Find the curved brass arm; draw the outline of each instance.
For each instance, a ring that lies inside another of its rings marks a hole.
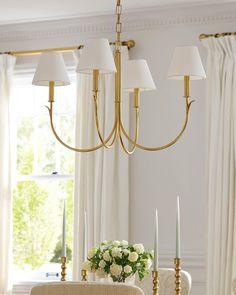
[[[123,131],[123,126],[121,118],[121,115],[120,118],[119,139],[120,139],[121,145],[124,151],[129,155],[133,154],[137,146],[137,142],[139,133],[139,108],[135,108],[136,125],[135,128],[135,136],[134,140],[130,140],[128,139],[133,145],[131,149],[132,150],[128,150],[125,146],[121,132],[123,132],[126,137],[127,137],[125,133]]]
[[[97,93],[96,91],[93,96],[94,100],[94,104],[95,118],[96,126],[98,135],[101,142],[104,147],[108,148],[108,149],[113,147],[113,145],[117,138],[118,130],[118,122],[117,115],[117,111],[115,108],[115,121],[114,126],[116,126],[113,139],[111,143],[109,144],[108,144],[105,142],[100,130],[100,127],[98,113],[98,103],[97,98],[98,100]]]
[[[103,144],[98,145],[92,148],[78,148],[72,147],[62,141],[58,135],[55,129],[53,122],[53,102],[50,102],[50,107],[46,106],[49,112],[50,120],[51,130],[52,128],[53,133],[58,141],[64,146],[69,149],[76,152],[91,152],[99,149],[104,146],[103,145]],[[111,138],[115,131],[117,127],[115,123],[111,132],[105,141],[103,142],[107,143]]]
[[[184,132],[187,126],[188,120],[189,112],[191,105],[194,101],[195,100],[188,102],[189,97],[186,97],[186,115],[184,124],[179,134],[170,142],[169,143],[162,146],[156,147],[146,147],[137,143],[136,142],[136,147],[137,147],[143,150],[150,151],[154,151],[163,150],[173,145],[177,142]],[[125,136],[131,143],[135,144],[135,143],[130,137],[125,130],[123,125],[121,121],[121,129]]]

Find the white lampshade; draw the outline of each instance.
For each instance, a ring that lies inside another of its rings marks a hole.
[[[101,74],[102,73],[112,73],[116,72],[116,68],[112,52],[109,43],[107,39],[90,39],[85,42],[84,47],[81,54],[76,72],[83,73],[91,74],[94,69],[99,70]]]
[[[122,74],[122,88],[129,91],[133,91],[134,89],[135,88],[139,88],[141,92],[142,91],[148,90],[152,90],[156,89],[156,87],[153,80],[148,66],[146,60],[128,60],[123,63]]]
[[[33,80],[32,84],[34,85],[43,86],[49,86],[49,82],[51,81],[55,82],[55,86],[64,86],[70,84],[70,82],[66,69],[65,65],[64,60],[61,53],[57,52],[48,52],[46,53],[42,53],[40,57],[39,61]]]
[[[198,49],[196,46],[185,46],[183,47],[176,47],[174,51],[173,57],[169,68],[168,74],[168,78],[173,79],[183,79],[184,76],[190,76],[190,79],[195,80],[201,79],[205,79],[206,75],[202,64]]]

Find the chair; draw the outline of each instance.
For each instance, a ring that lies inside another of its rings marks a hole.
[[[159,269],[159,295],[171,295],[175,294],[174,289],[175,291],[175,273],[174,269]],[[181,295],[189,295],[191,288],[191,277],[189,273],[185,271],[181,271]],[[142,289],[146,295],[151,295],[153,294],[152,287],[153,287],[152,282],[152,276],[151,274],[148,276],[141,282],[136,279],[136,285]]]
[[[233,281],[233,291],[235,295],[236,295],[236,277]]]
[[[103,284],[105,283],[89,282],[60,282],[54,283],[45,283],[34,286],[31,290],[30,295],[144,295],[143,291],[139,288],[135,286],[118,283],[114,283],[110,284],[109,283]]]

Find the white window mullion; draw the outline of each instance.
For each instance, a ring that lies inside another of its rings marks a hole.
[[[59,143],[56,139],[55,148],[55,154],[56,166],[56,170],[59,174],[61,171],[61,165],[60,148]],[[56,125],[58,129],[59,135],[61,130],[60,121],[60,115],[57,115],[55,116],[56,120],[57,125],[56,123]]]
[[[58,174],[54,175],[18,175],[17,180],[17,182],[24,181],[33,181],[50,180],[54,180],[52,181],[61,180],[72,180],[74,179],[74,175],[63,175]]]

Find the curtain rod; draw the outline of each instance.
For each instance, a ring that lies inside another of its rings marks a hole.
[[[7,54],[18,57],[29,56],[36,55],[47,52],[51,52],[55,51],[63,53],[68,52],[72,52],[76,50],[82,49],[84,45],[81,45],[72,47],[57,48],[43,49],[35,50],[23,51],[19,51],[1,52],[0,54]],[[135,41],[133,40],[129,40],[127,41],[122,41],[121,44],[123,46],[127,46],[128,49],[135,47]],[[114,45],[117,43],[115,42],[110,42],[110,45]]]
[[[231,36],[236,35],[236,32],[224,32],[224,33],[208,34],[201,34],[199,37],[200,40],[205,39],[211,37],[218,38],[226,36]]]

